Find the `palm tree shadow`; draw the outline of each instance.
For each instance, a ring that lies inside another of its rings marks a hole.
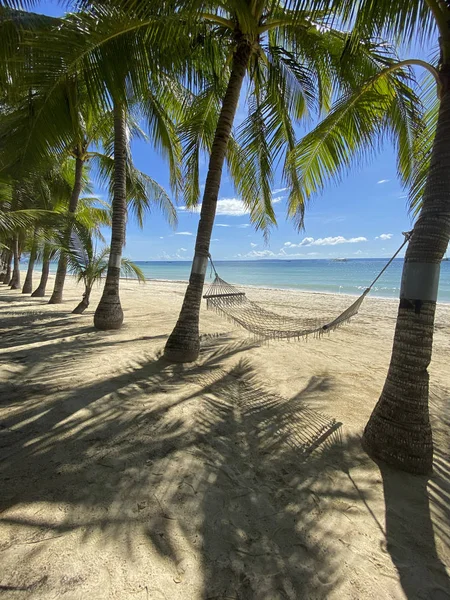
[[[434,470],[431,477],[413,475],[395,470],[380,462],[378,464],[381,473],[384,491],[386,540],[387,549],[398,572],[403,591],[407,599],[428,598],[435,600],[442,600],[450,598],[450,579],[447,565],[440,559],[438,549],[450,546],[450,537],[448,528],[450,521],[450,470],[448,428],[450,423],[448,398],[445,393],[438,396],[432,393],[430,402],[435,440],[434,461]]]
[[[340,423],[310,408],[322,394],[336,394],[334,381],[325,373],[313,377],[289,400],[266,388],[248,359],[240,356],[253,345],[224,335],[204,337],[199,363],[188,365],[169,365],[160,353],[146,354],[99,382],[94,377],[76,388],[71,381],[84,357],[103,346],[114,347],[111,340],[85,337],[68,341],[66,355],[56,351],[51,344],[42,348],[46,371],[39,378],[49,391],[45,404],[40,392],[31,388],[29,401],[12,403],[13,410],[4,422],[9,453],[0,464],[3,486],[0,507],[3,525],[11,530],[10,546],[19,546],[26,569],[21,569],[21,578],[10,575],[20,571],[13,566],[1,582],[6,589],[27,589],[42,574],[34,558],[45,552],[46,543],[74,549],[82,555],[86,546],[99,540],[107,555],[108,543],[117,557],[163,566],[168,599],[175,587],[189,579],[194,563],[202,578],[196,598],[222,600],[229,598],[244,600],[327,599],[340,587],[348,573],[342,565],[342,542],[329,532],[329,514],[342,515],[333,503],[356,504],[362,495],[346,481],[346,468],[361,455],[359,439],[341,437]],[[389,545],[408,599],[415,597],[401,553]],[[58,560],[52,580],[41,585],[57,597],[67,592]],[[435,493],[448,493],[447,461],[441,456],[440,471],[436,468]],[[19,394],[25,380],[30,380],[37,365],[30,357],[14,380]],[[388,534],[399,547],[408,533],[389,520]],[[40,505],[64,506],[64,518],[55,518],[51,512],[35,512]],[[394,476],[387,475],[385,494],[391,504],[400,500],[395,497]],[[441,573],[437,558],[427,562],[427,582],[433,581],[435,571]],[[432,521],[443,525],[448,516],[448,502],[442,500],[441,517]],[[53,380],[65,385],[59,395],[54,396]],[[417,502],[422,501],[424,490],[417,488]],[[366,463],[369,474],[374,472],[373,464]],[[396,510],[407,524],[400,505]],[[445,589],[443,580],[436,589]],[[405,512],[414,520],[418,515]],[[371,500],[370,487],[366,499]]]
[[[316,510],[317,497],[302,487],[327,486],[321,479],[329,451],[333,455],[342,441],[339,433],[340,423],[307,407],[313,394],[332,389],[332,382],[327,376],[313,377],[294,398],[288,399],[268,391],[256,376],[249,359],[240,359],[232,368],[196,374],[197,383],[201,384],[203,405],[196,418],[195,468],[189,476],[184,475],[182,490],[165,496],[164,502],[170,511],[164,520],[159,516],[148,523],[147,535],[177,566],[181,582],[185,568],[183,556],[171,534],[170,515],[176,515],[183,510],[193,515],[197,529],[188,522],[182,523],[185,539],[195,539],[200,518],[204,584],[201,599],[241,598],[247,600],[326,597],[341,579],[333,551],[323,552],[321,528],[311,516]]]
[[[387,549],[398,572],[403,591],[408,600],[423,598],[450,598],[450,580],[445,566],[438,555],[432,518],[428,482],[428,478],[401,473],[385,465],[379,465],[382,478],[385,504],[385,520]],[[439,475],[434,478],[434,483],[449,500],[450,494],[449,477],[443,478]]]

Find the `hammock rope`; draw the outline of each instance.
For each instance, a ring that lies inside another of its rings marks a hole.
[[[373,287],[410,239],[412,232],[406,232],[404,241],[395,253],[372,282],[354,302],[336,318],[325,324],[310,320],[281,315],[265,309],[247,298],[246,294],[220,277],[209,254],[209,258],[215,277],[204,296],[206,300],[208,310],[213,310],[239,325],[253,334],[256,338],[268,340],[273,339],[299,339],[312,335],[317,337],[334,330],[346,323],[357,314],[365,298]]]

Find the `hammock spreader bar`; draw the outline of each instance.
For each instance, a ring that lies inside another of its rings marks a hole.
[[[207,309],[216,311],[255,335],[258,339],[300,339],[309,335],[320,336],[336,329],[347,322],[357,314],[363,301],[377,281],[407,243],[411,236],[411,232],[405,233],[405,240],[397,251],[380,272],[370,285],[346,310],[333,320],[325,324],[314,321],[281,315],[265,309],[247,298],[246,294],[224,280],[219,276],[210,255],[210,262],[215,274],[215,278],[204,296],[207,303]]]

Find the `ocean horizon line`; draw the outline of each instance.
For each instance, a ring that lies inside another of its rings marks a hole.
[[[352,261],[389,261],[391,257],[346,257],[325,257],[321,258],[317,257],[303,258],[294,258],[290,259],[286,258],[276,258],[272,257],[264,258],[245,258],[240,259],[236,258],[230,259],[226,258],[218,259],[213,259],[214,263],[227,262],[292,262],[315,261],[327,261],[331,262]],[[130,259],[137,263],[172,263],[176,262],[183,263],[187,263],[192,262],[192,259],[152,259],[146,260]],[[404,261],[404,257],[396,257],[393,261]]]
[[[331,294],[358,296],[376,280],[371,292],[372,297],[399,298],[404,259],[400,257],[393,260],[387,270],[383,270],[390,260],[382,257],[372,259],[359,257],[345,260],[325,259],[321,258],[295,259],[230,260],[224,259],[214,261],[214,265],[221,278],[233,285],[259,289],[286,290]],[[135,260],[136,265],[140,267],[146,280],[151,281],[178,281],[184,284],[190,279],[191,260],[153,260],[139,261]],[[450,303],[450,261],[444,261],[441,266],[441,276],[438,301]],[[208,265],[205,282],[206,286],[214,277],[213,265]],[[50,272],[56,271],[56,263],[52,263]],[[377,279],[382,270],[382,276]]]

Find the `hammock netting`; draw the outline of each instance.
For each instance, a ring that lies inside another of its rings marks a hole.
[[[412,232],[404,232],[405,239],[394,255],[381,270],[372,282],[364,291],[347,309],[334,319],[324,323],[314,322],[310,320],[281,315],[265,309],[247,298],[246,294],[224,280],[219,276],[209,255],[210,262],[215,274],[215,278],[204,296],[207,302],[207,309],[214,310],[252,333],[259,339],[299,339],[311,335],[319,337],[324,334],[334,330],[346,323],[357,314],[366,296],[410,239]]]
[[[241,326],[261,339],[299,339],[310,335],[319,336],[334,330],[347,322],[357,314],[362,303],[371,288],[367,288],[359,298],[354,302],[342,313],[332,321],[325,323],[308,323],[303,319],[281,315],[265,309],[247,298],[246,294],[224,280],[216,273],[215,278],[204,296],[207,303],[207,309],[216,311]]]

